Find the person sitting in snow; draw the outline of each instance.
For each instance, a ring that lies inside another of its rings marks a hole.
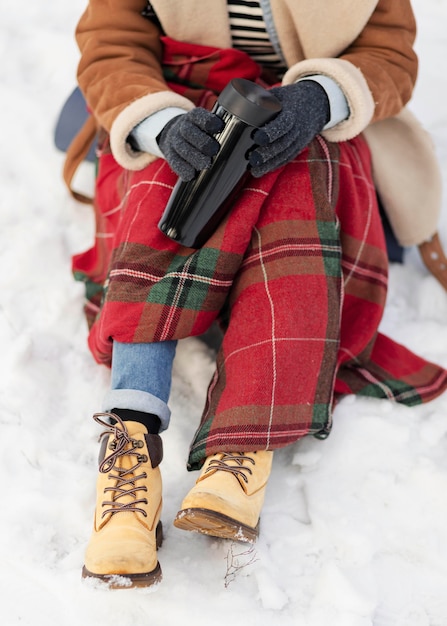
[[[162,579],[156,551],[162,540],[161,432],[168,428],[171,371],[177,340],[205,333],[217,321],[224,332],[203,413],[190,449],[188,468],[201,470],[197,482],[181,504],[173,524],[180,529],[249,542],[255,541],[274,451],[310,434],[324,439],[330,432],[334,405],[341,396],[352,393],[414,405],[435,398],[447,388],[447,373],[378,332],[387,290],[387,255],[377,192],[400,243],[419,244],[435,234],[439,210],[439,174],[429,138],[406,108],[416,81],[415,20],[409,0],[326,1],[274,0],[242,2],[182,0],[90,0],[76,30],[81,55],[77,79],[90,109],[98,141],[98,168],[95,193],[97,232],[94,248],[73,258],[74,275],[87,284],[90,348],[96,360],[111,367],[111,386],[95,419],[105,429],[100,458],[93,532],[86,551],[83,575],[113,582],[115,575],[128,577],[130,586],[149,586]],[[220,146],[215,137],[223,122],[211,110],[218,95],[233,78],[244,78],[270,88],[282,105],[281,113],[254,133],[256,146],[249,156],[249,176],[228,214],[200,249],[187,248],[166,237],[157,226],[177,179],[191,180],[198,171],[209,167]],[[72,151],[66,168],[73,170]]]

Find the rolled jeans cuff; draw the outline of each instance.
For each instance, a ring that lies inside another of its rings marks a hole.
[[[161,422],[160,433],[168,428],[170,420],[171,412],[167,404],[154,395],[150,393],[143,391],[131,389],[113,389],[108,391],[103,401],[103,411],[108,412],[115,408],[128,409],[153,414],[158,416]]]

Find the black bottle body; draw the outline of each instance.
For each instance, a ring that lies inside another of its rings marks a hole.
[[[252,137],[254,130],[273,118],[279,111],[281,106],[278,100],[267,91],[258,85],[243,79],[234,79],[225,89],[220,96],[213,110],[225,123],[223,130],[215,136],[221,147],[210,168],[200,171],[192,181],[178,181],[174,188],[159,224],[160,230],[169,237],[185,246],[196,248],[202,246],[214,231],[223,217],[230,208],[243,185],[247,172],[249,151],[255,146]]]

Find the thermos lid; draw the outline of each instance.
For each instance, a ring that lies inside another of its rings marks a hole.
[[[234,115],[250,126],[260,127],[278,114],[282,108],[279,100],[272,94],[261,86],[249,80],[240,78],[237,78],[230,81],[218,97],[219,104],[230,113]]]

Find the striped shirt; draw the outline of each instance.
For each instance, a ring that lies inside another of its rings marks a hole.
[[[246,0],[233,1],[227,0],[228,11],[233,47],[245,52],[252,58],[262,66],[268,69],[274,70],[276,74],[280,75],[284,73],[285,69],[279,56],[274,49],[269,38],[265,24],[262,9],[258,1]]]

